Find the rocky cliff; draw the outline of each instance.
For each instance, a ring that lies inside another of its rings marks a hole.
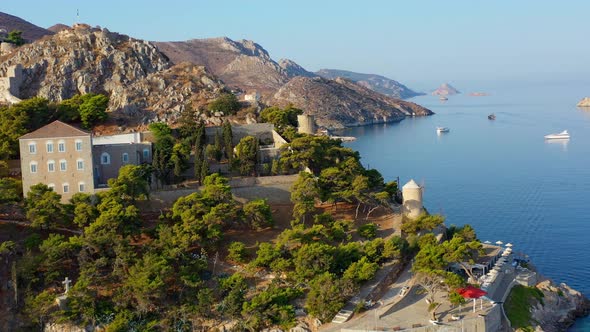
[[[13,30],[17,30],[22,31],[22,36],[25,40],[29,41],[33,41],[38,39],[44,36],[53,34],[53,32],[35,25],[27,21],[15,16],[0,12],[0,28],[6,29],[8,33]]]
[[[539,283],[536,287],[543,292],[543,296],[542,303],[538,303],[531,308],[532,319],[536,322],[535,327],[537,331],[553,332],[566,331],[568,327],[572,325],[577,317],[588,315],[590,308],[590,302],[582,294],[563,283],[557,286],[547,280]]]
[[[289,76],[285,70],[271,58],[267,51],[253,41],[246,40],[236,41],[224,37],[222,38],[197,39],[181,42],[156,42],[155,45],[175,63],[186,61],[199,65],[205,66],[208,70],[226,83],[229,87],[245,91],[258,91],[263,97],[271,95],[289,80]]]
[[[580,101],[577,105],[579,107],[590,107],[590,97],[586,97],[581,100]]]
[[[420,95],[423,95],[423,93],[413,91],[404,85],[396,81],[380,75],[357,73],[343,70],[327,69],[322,69],[316,72],[316,74],[324,78],[333,79],[340,77],[345,78],[372,90],[391,97],[404,99]]]
[[[318,125],[328,128],[337,128],[399,121],[408,116],[422,116],[434,114],[431,111],[414,103],[391,98],[373,91],[347,80],[340,78],[330,80],[318,77],[313,78],[305,77],[295,77],[282,87],[272,98],[272,102],[281,106],[292,104],[296,107],[304,109],[306,114],[311,114],[315,116]]]
[[[460,92],[448,83],[444,83],[430,94],[434,95],[438,95],[443,96],[459,94]]]
[[[157,119],[164,119],[172,123],[182,108],[191,101],[196,108],[216,97],[223,86],[221,82],[206,72],[204,68],[189,63],[174,65],[151,43],[108,31],[107,29],[95,29],[85,25],[79,25],[74,29],[65,29],[56,34],[25,45],[13,52],[0,58],[0,77],[12,65],[20,63],[23,67],[23,80],[18,97],[25,98],[40,96],[55,101],[66,99],[78,93],[103,93],[110,96],[109,110],[113,113],[112,119],[134,126],[141,125]]]

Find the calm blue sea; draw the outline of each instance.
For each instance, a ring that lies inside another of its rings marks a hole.
[[[450,97],[445,103],[433,96],[418,97],[411,100],[433,110],[437,115],[424,118],[411,118],[395,124],[379,125],[347,129],[344,134],[358,137],[357,141],[348,145],[361,152],[363,165],[378,169],[389,181],[399,176],[402,184],[413,178],[425,186],[425,204],[431,213],[441,213],[446,216],[448,225],[473,224],[481,240],[512,242],[515,250],[528,254],[541,273],[559,282],[564,282],[590,297],[590,110],[576,108],[576,104],[583,96],[590,96],[590,81],[571,83],[529,83],[475,84],[471,86],[457,86],[464,94]],[[571,139],[566,141],[545,141],[543,135],[559,132],[566,129],[571,133]],[[590,331],[590,319],[578,322],[571,331]],[[491,95],[483,97],[467,96],[470,91],[484,91]],[[434,129],[438,126],[450,127],[450,132],[438,135]],[[498,118],[494,121],[486,119],[491,112]]]

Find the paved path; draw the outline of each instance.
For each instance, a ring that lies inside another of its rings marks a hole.
[[[341,324],[327,324],[321,327],[322,331],[334,332],[344,330],[379,330],[396,328],[407,329],[417,326],[431,326],[428,310],[428,304],[424,301],[425,295],[417,293],[419,286],[414,286],[411,270],[411,264],[409,264],[400,275],[396,282],[392,284],[386,294],[380,299],[374,307],[363,313],[355,315],[348,322]],[[465,331],[477,329],[476,325],[482,322],[475,319],[480,315],[487,315],[495,305],[489,301],[476,301],[476,311],[473,313],[473,301],[469,300],[466,304],[458,308],[451,308],[446,297],[442,292],[436,296],[436,301],[443,304],[437,309],[437,316],[446,326],[453,325],[458,329],[463,323]],[[515,277],[515,273],[508,273],[504,270],[498,277],[493,287],[490,291],[489,298],[495,301],[502,301],[509,286]],[[411,286],[406,296],[400,296],[399,293],[403,286]],[[451,315],[457,315],[461,317],[461,321],[450,322]]]
[[[407,293],[405,297],[398,296],[403,286],[411,285],[411,264],[407,264],[396,281],[389,286],[385,295],[379,299],[372,299],[376,304],[370,309],[360,314],[354,315],[351,320],[342,324],[326,324],[322,326],[321,330],[335,332],[344,329],[365,329],[385,326],[381,316],[402,299],[404,299],[410,295],[411,291]],[[363,287],[359,295],[360,299],[364,299],[369,293],[369,287]],[[343,309],[346,310],[354,309],[354,304],[349,302]],[[389,271],[385,268],[380,270],[381,273],[386,273]],[[380,278],[375,279],[380,280]]]

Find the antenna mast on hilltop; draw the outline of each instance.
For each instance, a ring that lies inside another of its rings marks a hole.
[[[79,22],[79,9],[77,9],[75,24],[78,24]]]

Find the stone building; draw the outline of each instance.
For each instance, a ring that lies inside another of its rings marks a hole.
[[[252,103],[256,103],[260,101],[260,95],[257,91],[253,91],[244,95],[244,100],[247,102]]]
[[[297,115],[298,129],[299,134],[300,133],[309,134],[313,135],[316,134],[317,128],[316,129],[315,119],[313,115],[309,115],[301,114],[302,115]]]
[[[19,64],[7,67],[5,72],[0,72],[0,102],[4,102],[12,104],[17,103],[21,101],[19,98],[20,92],[20,88],[23,81],[22,66]],[[8,43],[3,43],[0,45],[4,45]]]
[[[62,196],[62,201],[68,201],[75,193],[82,192],[90,194],[94,193],[94,183],[92,153],[92,135],[88,132],[59,121],[55,121],[43,127],[19,138],[20,156],[23,191],[25,195],[34,184],[44,183]]]
[[[108,179],[116,178],[120,167],[130,164],[137,165],[152,162],[152,143],[145,140],[144,133],[132,133],[109,136],[101,136],[93,138],[93,150],[94,176],[96,187],[106,187]]]
[[[403,203],[403,214],[412,219],[417,217],[424,212],[423,205],[422,191],[424,190],[417,183],[412,179],[402,187]]]
[[[121,167],[128,164],[138,165],[145,163],[151,163],[152,153],[152,143],[146,140],[143,133],[136,133],[94,137],[91,133],[59,121],[55,121],[43,127],[19,138],[21,170],[24,196],[28,192],[31,186],[40,183],[46,184],[63,197],[61,201],[66,202],[76,193],[81,192],[92,194],[97,188],[106,187],[109,179],[116,178]]]

